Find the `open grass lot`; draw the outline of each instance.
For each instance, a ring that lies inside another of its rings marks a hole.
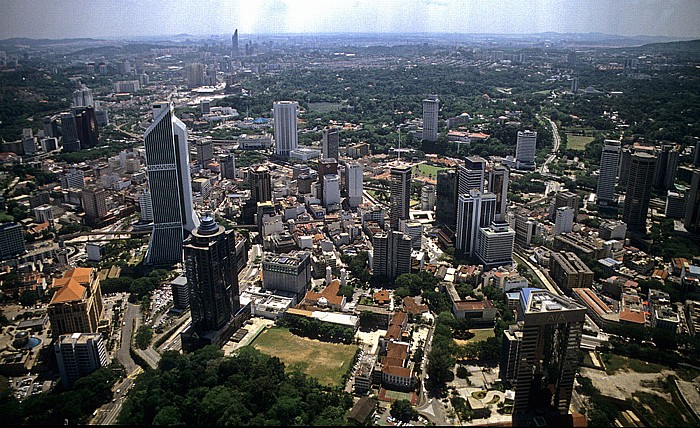
[[[454,340],[458,345],[462,345],[484,341],[489,338],[495,336],[493,329],[489,328],[483,329],[470,329],[469,331],[475,335],[471,338],[466,340],[456,339]]]
[[[585,149],[585,146],[594,140],[595,137],[574,135],[570,134],[566,134],[567,138],[567,148],[574,150],[579,150],[581,151]]]
[[[341,386],[343,374],[347,372],[357,349],[355,345],[329,343],[297,336],[293,334],[286,328],[274,327],[265,330],[252,344],[253,347],[266,354],[278,357],[288,366],[298,367],[307,374],[318,379],[320,383],[332,386]]]
[[[695,426],[692,417],[686,410],[676,392],[671,392],[673,402],[669,403],[665,398],[653,393],[638,391],[633,393],[633,399],[629,400],[633,410],[652,426],[677,427],[688,427]]]
[[[337,103],[321,102],[316,103],[309,103],[309,110],[310,110],[322,113],[326,113],[339,110],[343,107],[342,104]]]
[[[664,368],[660,365],[618,355],[612,354],[603,358],[606,367],[606,371],[608,374],[612,374],[619,370],[628,369],[640,373],[659,373]]]
[[[431,179],[436,179],[439,171],[446,169],[447,168],[430,165],[424,164],[419,164],[414,167],[414,173],[419,176],[428,177],[433,178]]]

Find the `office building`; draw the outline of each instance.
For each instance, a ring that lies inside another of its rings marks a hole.
[[[139,80],[133,80],[129,81],[119,81],[114,83],[114,89],[115,93],[127,93],[136,92],[140,90],[140,84]]]
[[[189,307],[190,302],[189,293],[189,289],[186,275],[181,274],[170,282],[171,290],[173,298],[173,307],[177,310],[183,310]]]
[[[535,236],[537,224],[534,218],[518,214],[516,214],[514,219],[515,243],[521,248],[530,248],[532,239]]]
[[[61,186],[63,189],[78,188],[83,189],[85,186],[84,172],[81,170],[72,168],[62,174],[60,181]]]
[[[77,107],[73,109],[78,140],[80,143],[80,149],[92,148],[97,146],[99,142],[99,134],[97,120],[94,107]]]
[[[73,107],[87,107],[94,106],[94,101],[91,89],[83,85],[82,84],[81,88],[74,91],[72,95],[73,97]]]
[[[655,156],[644,152],[637,152],[632,155],[630,166],[622,220],[627,224],[628,231],[644,233],[646,232],[648,210],[652,187],[656,162]]]
[[[296,150],[298,145],[297,122],[297,115],[298,103],[293,101],[275,101],[273,105],[274,133],[275,143],[275,155],[285,158],[289,158],[291,150]]]
[[[42,223],[47,222],[53,224],[54,219],[51,205],[41,205],[33,209],[36,223]]]
[[[486,160],[478,156],[470,156],[465,159],[465,164],[458,167],[459,174],[458,195],[467,194],[471,190],[476,190],[480,192],[484,192],[484,184],[486,164]]]
[[[298,303],[303,299],[311,280],[311,258],[309,253],[304,251],[295,251],[287,254],[266,254],[263,260],[263,284],[265,289],[275,291],[281,291],[294,294]]]
[[[550,275],[554,281],[564,292],[568,294],[575,288],[585,288],[593,286],[594,274],[591,270],[575,253],[571,252],[560,251],[558,252],[552,252],[549,263]]]
[[[516,376],[519,358],[520,348],[522,341],[522,322],[520,322],[509,326],[503,333],[503,341],[500,355],[499,376],[503,381],[513,383]]]
[[[434,210],[436,202],[436,195],[435,186],[426,184],[422,186],[421,193],[421,210],[426,211],[430,211]]]
[[[339,143],[340,139],[339,137],[340,131],[340,127],[327,127],[322,130],[322,156],[324,159],[331,158],[335,159],[339,159]]]
[[[409,219],[410,202],[410,196],[412,172],[412,168],[409,164],[396,163],[391,168],[390,173],[391,177],[390,190],[390,226],[392,230],[398,230],[400,221]]]
[[[458,175],[455,170],[442,170],[437,175],[435,216],[436,222],[454,229],[456,225],[458,179]]]
[[[238,31],[236,28],[232,37],[232,41],[231,58],[235,58],[239,56],[239,44]]]
[[[676,192],[669,190],[667,193],[666,203],[664,212],[667,218],[672,219],[679,219],[684,218],[685,212],[685,195],[681,193]]]
[[[57,364],[61,379],[61,384],[66,388],[71,388],[75,381],[81,377],[89,374],[102,367],[106,367],[109,363],[106,349],[101,333],[85,333],[77,332],[72,334],[61,335],[53,346]]]
[[[142,220],[149,223],[153,221],[153,209],[151,197],[150,192],[147,187],[140,192],[138,201]]]
[[[577,77],[573,77],[571,80],[571,92],[575,94],[578,93],[579,87],[579,78]]]
[[[509,172],[508,168],[502,165],[494,165],[489,172],[488,185],[488,191],[496,195],[496,209],[495,220],[498,222],[502,222],[506,220],[507,204],[507,196],[509,180]]]
[[[484,265],[485,269],[491,269],[500,266],[513,264],[513,260],[512,256],[515,237],[515,232],[507,223],[494,221],[487,227],[479,227],[479,237],[477,241],[477,249],[476,254],[481,263]]]
[[[174,115],[173,106],[168,102],[153,104],[153,122],[146,131],[144,136],[148,182],[152,203],[154,227],[152,232],[146,257],[146,264],[157,265],[178,263],[182,261],[182,246],[186,233],[195,229],[200,224],[193,205],[186,126]]]
[[[654,188],[659,191],[673,190],[679,162],[679,151],[675,144],[664,144],[657,150],[656,161],[656,166],[654,176]]]
[[[196,155],[197,162],[203,167],[205,167],[209,161],[213,160],[213,147],[211,139],[199,139],[195,141]]]
[[[205,68],[204,64],[200,63],[192,63],[186,65],[185,70],[185,77],[189,88],[193,88],[201,86],[205,84]]]
[[[236,174],[235,155],[232,153],[227,153],[225,154],[219,155],[219,161],[221,177],[223,179],[236,179]]]
[[[567,233],[572,231],[574,220],[574,210],[569,207],[561,207],[556,210],[555,219],[555,224],[553,230],[553,235],[559,235],[563,233]]]
[[[340,209],[340,179],[338,174],[327,174],[322,176],[323,183],[322,200],[323,206],[330,211],[334,211]]]
[[[517,135],[516,152],[516,168],[520,170],[535,170],[536,141],[537,137],[537,132],[526,130],[524,131],[518,131]]]
[[[378,277],[385,278],[390,281],[402,274],[406,273],[410,273],[411,265],[411,257],[412,241],[410,237],[402,232],[392,230],[392,231],[376,233],[372,238],[373,251],[372,256],[372,275]]]
[[[268,168],[262,165],[251,166],[248,176],[251,186],[251,197],[255,203],[268,201],[272,201],[272,188],[270,172]]]
[[[56,338],[64,334],[81,333],[93,333],[97,332],[99,321],[103,312],[103,307],[100,283],[96,270],[92,268],[75,268],[66,272],[62,278],[54,278],[51,288],[56,290],[53,295],[47,309],[47,313],[51,324],[52,336]]]
[[[686,192],[684,226],[688,232],[695,234],[700,233],[700,170],[694,168],[690,184],[690,189]]]
[[[78,133],[76,118],[70,113],[64,113],[60,115],[61,127],[61,131],[63,152],[74,152],[81,149]]]
[[[348,162],[344,165],[346,166],[345,179],[345,187],[347,194],[347,200],[349,208],[356,208],[363,202],[363,166],[356,162]]]
[[[0,260],[6,260],[25,253],[26,251],[24,238],[21,225],[17,223],[8,222],[0,224]]]
[[[522,337],[515,379],[515,392],[513,412],[514,424],[527,420],[540,412],[566,415],[569,410],[574,380],[577,371],[579,350],[586,309],[567,298],[540,289],[526,288],[521,291],[518,321],[523,321]]]
[[[401,231],[407,235],[411,240],[411,247],[414,249],[420,249],[422,242],[423,226],[420,222],[410,221],[401,221]]]
[[[85,214],[85,220],[88,225],[95,226],[107,215],[107,210],[105,194],[105,190],[101,189],[83,189],[81,192],[81,204]]]
[[[324,192],[324,176],[329,174],[338,175],[338,164],[337,159],[331,158],[326,159],[320,159],[318,162],[318,172],[317,170],[319,185],[320,183],[320,198],[322,199]]]
[[[574,222],[578,215],[580,200],[580,196],[575,193],[568,191],[561,191],[556,194],[553,207],[550,213],[552,219],[556,219],[556,212],[558,208],[564,207],[568,207],[574,209]]]
[[[422,101],[423,109],[423,130],[422,139],[425,141],[436,141],[438,136],[438,118],[440,101],[437,95],[430,95]]]
[[[601,155],[600,168],[596,193],[599,205],[612,205],[615,201],[615,187],[617,174],[620,162],[621,146],[619,141],[611,140],[605,140]]]
[[[475,256],[479,234],[479,228],[488,227],[495,218],[496,204],[496,195],[489,193],[483,193],[477,190],[471,190],[468,194],[459,194],[457,213],[457,221],[455,249],[466,256],[471,257]]]
[[[189,351],[208,344],[222,345],[230,336],[227,327],[240,308],[235,245],[235,235],[232,229],[228,230],[217,224],[212,216],[204,215],[200,224],[183,243],[185,272],[189,293],[189,302],[192,322],[190,326],[182,335],[184,349]]]

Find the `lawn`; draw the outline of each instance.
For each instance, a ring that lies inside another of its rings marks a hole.
[[[570,134],[566,134],[567,139],[567,143],[566,147],[569,149],[583,151],[585,148],[585,146],[594,140],[594,137],[586,136],[582,136]]]
[[[664,367],[660,365],[613,354],[607,354],[603,359],[608,374],[612,374],[618,370],[627,369],[640,373],[659,373]]]
[[[419,164],[415,166],[414,171],[418,177],[419,176],[428,177],[433,179],[437,179],[438,172],[447,169],[447,168],[430,165],[424,164]]]
[[[264,330],[252,344],[253,347],[264,353],[278,357],[288,366],[293,366],[301,369],[307,374],[318,379],[320,383],[331,386],[342,386],[342,377],[348,370],[358,346],[323,342],[294,335],[287,328],[275,327]]]
[[[321,113],[327,113],[332,111],[336,111],[342,109],[343,105],[338,103],[319,102],[317,103],[309,103],[309,111],[315,111]]]

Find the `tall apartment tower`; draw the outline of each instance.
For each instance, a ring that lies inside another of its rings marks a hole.
[[[454,230],[456,224],[458,180],[458,173],[454,170],[443,170],[437,174],[435,219],[439,223],[449,227]]]
[[[146,187],[139,195],[139,204],[141,215],[141,219],[146,222],[153,222],[153,208],[151,196],[150,191]]]
[[[146,131],[144,137],[148,180],[152,203],[154,226],[145,261],[152,265],[171,264],[182,262],[182,246],[186,233],[195,229],[200,224],[193,205],[186,126],[175,116],[172,104],[165,102],[153,104],[153,122]]]
[[[611,205],[615,200],[614,196],[615,192],[616,178],[620,163],[621,145],[619,141],[613,140],[605,140],[601,155],[600,170],[597,187],[597,195],[599,205]]]
[[[535,160],[536,148],[537,132],[526,130],[524,131],[518,131],[517,135],[516,152],[516,168],[520,170],[535,170]]]
[[[423,130],[422,139],[425,141],[436,141],[438,134],[438,120],[439,104],[440,102],[437,95],[428,95],[428,97],[422,101],[423,109]]]
[[[262,165],[257,165],[250,168],[248,177],[251,184],[251,195],[255,203],[268,201],[272,201],[272,191],[271,176],[268,168]]]
[[[94,106],[94,101],[91,89],[83,85],[81,88],[74,91],[72,95],[73,97],[73,107],[83,107]]]
[[[700,170],[694,168],[692,175],[690,188],[686,195],[685,207],[684,224],[687,231],[694,234],[700,233]]]
[[[390,202],[390,226],[392,230],[398,230],[400,221],[409,219],[410,202],[410,196],[412,172],[412,166],[398,163],[391,167]]]
[[[204,215],[199,226],[184,242],[185,272],[189,289],[189,300],[192,319],[190,329],[183,333],[183,346],[187,341],[190,349],[206,344],[221,344],[230,337],[227,327],[240,308],[234,230],[228,230],[217,224],[212,216]],[[198,338],[199,344],[193,343],[192,336]]]
[[[291,151],[297,149],[298,142],[297,125],[297,115],[298,103],[293,101],[275,101],[273,105],[274,133],[275,143],[275,154],[284,158],[289,158]]]
[[[392,280],[404,273],[410,273],[411,265],[411,259],[412,241],[410,237],[402,232],[392,230],[392,231],[376,233],[372,239],[373,249],[372,266],[373,276],[375,276]]]
[[[323,185],[322,196],[322,202],[324,207],[329,211],[337,211],[340,207],[341,198],[340,197],[340,179],[338,174],[327,174],[320,177],[322,180]]]
[[[0,260],[8,259],[24,253],[26,252],[25,242],[21,224],[8,222],[0,224]]]
[[[227,153],[219,155],[219,161],[221,177],[228,179],[236,179],[236,174],[235,155],[232,153]]]
[[[64,387],[70,388],[77,379],[90,373],[97,369],[108,365],[108,357],[101,333],[85,333],[78,332],[71,334],[61,335],[54,344],[54,351],[58,368],[61,378],[61,382]]]
[[[339,159],[339,151],[340,131],[340,127],[327,127],[322,130],[322,155],[324,159],[331,158],[335,159]]]
[[[553,294],[545,290],[528,288],[521,290],[518,320],[523,322],[522,336],[515,379],[515,392],[513,414],[514,423],[532,416],[538,410],[549,410],[564,416],[568,413],[572,394],[574,379],[578,364],[578,355],[585,317],[586,309],[567,298]]]
[[[489,193],[483,193],[477,190],[471,190],[468,194],[459,194],[457,213],[457,225],[455,245],[456,250],[470,257],[474,257],[477,247],[479,228],[488,227],[494,219],[496,210],[496,195]]]
[[[633,154],[631,160],[626,194],[622,220],[626,223],[629,231],[637,232],[646,233],[647,216],[653,181],[656,164],[656,159],[653,155],[643,152],[638,152]]]
[[[234,58],[239,56],[239,46],[238,31],[236,28],[232,37],[232,44],[231,57]]]
[[[484,184],[486,165],[487,161],[479,156],[470,156],[465,159],[465,164],[459,166],[459,175],[458,194],[465,194],[472,190],[484,191]]]
[[[555,225],[553,229],[553,235],[559,235],[563,233],[567,233],[572,231],[574,220],[574,210],[569,207],[561,207],[557,208],[555,216]]]
[[[509,172],[508,168],[502,165],[494,165],[489,172],[488,187],[488,191],[496,195],[496,201],[497,199],[495,220],[498,222],[504,222],[506,218],[507,206],[507,195],[509,180]]]
[[[353,208],[357,207],[362,203],[363,197],[362,193],[363,189],[363,166],[356,162],[347,162],[346,165],[345,181],[346,181],[345,187],[347,192],[347,200],[349,207]]]
[[[189,88],[192,88],[204,85],[205,65],[201,63],[192,63],[186,65],[185,70],[185,76]]]
[[[674,184],[678,168],[679,158],[679,151],[675,144],[663,144],[657,154],[657,159],[654,177],[654,188],[660,191],[670,190],[674,189]]]

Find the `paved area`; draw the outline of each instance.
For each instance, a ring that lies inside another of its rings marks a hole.
[[[591,379],[594,386],[600,390],[601,394],[623,400],[631,397],[633,392],[638,391],[642,391],[653,392],[650,386],[674,373],[670,370],[664,369],[657,373],[640,373],[628,370],[619,370],[609,376],[605,371],[592,369],[585,367],[580,367],[580,374]]]
[[[274,325],[274,320],[272,320],[260,317],[253,317],[249,319],[253,323],[242,326],[249,331],[241,341],[237,343],[231,340],[229,340],[223,347],[224,355],[230,355],[235,351],[241,347],[249,345],[252,341],[263,329]]]

